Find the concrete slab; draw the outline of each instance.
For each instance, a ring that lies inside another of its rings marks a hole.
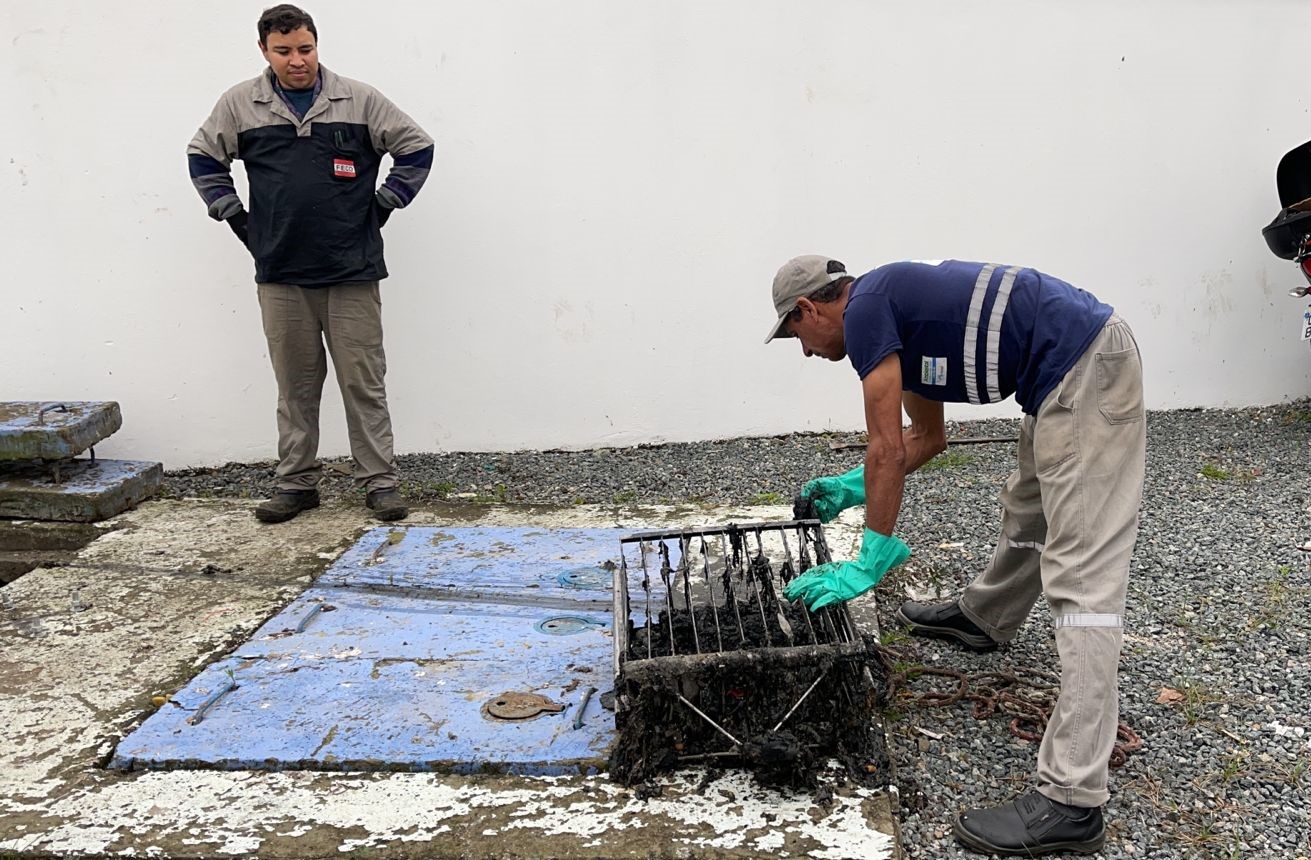
[[[59,483],[54,482],[49,466],[32,463],[14,464],[0,472],[0,517],[51,521],[96,522],[115,516],[154,496],[162,482],[163,469],[159,462],[79,459],[61,463]]]
[[[106,530],[104,526],[90,523],[25,520],[0,520],[0,552],[74,551],[80,550]]]
[[[14,552],[0,551],[0,585],[9,583],[38,567],[50,567],[61,566],[71,563],[76,557],[76,551],[60,550],[52,551],[28,551]]]
[[[86,523],[48,522],[25,520],[0,520],[0,584],[6,584],[37,567],[62,566],[76,559],[76,552],[105,531],[101,526]]]
[[[530,777],[384,773],[161,771],[122,773],[104,768],[116,742],[155,709],[151,699],[183,689],[199,669],[228,653],[299,595],[323,569],[373,523],[362,508],[323,507],[278,526],[260,526],[247,505],[223,501],[150,502],[114,521],[120,527],[87,546],[70,567],[36,570],[0,591],[0,854],[35,856],[332,857],[362,848],[379,857],[488,858],[755,857],[881,858],[898,856],[890,795],[842,787],[830,805],[817,806],[810,795],[763,790],[744,774],[685,772],[664,781],[662,794],[646,801],[602,776]],[[698,510],[452,508],[416,511],[412,524],[643,528],[784,518],[785,508]],[[826,529],[835,554],[850,556],[861,531],[855,520]]]
[[[121,427],[122,421],[119,405],[115,402],[0,402],[0,461],[37,459],[56,460],[74,457],[111,435]]]

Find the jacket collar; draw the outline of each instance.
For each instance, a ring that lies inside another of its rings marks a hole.
[[[327,110],[328,101],[332,101],[351,98],[351,93],[338,76],[320,64],[317,85],[321,87],[320,96],[309,109],[303,118],[297,118],[292,110],[286,106],[274,88],[272,70],[268,68],[256,79],[254,92],[252,99],[255,103],[271,105],[271,111],[298,124],[312,119]]]

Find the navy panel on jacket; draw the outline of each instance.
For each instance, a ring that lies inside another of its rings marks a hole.
[[[362,123],[314,122],[308,136],[299,136],[291,124],[262,126],[240,132],[237,145],[246,166],[250,188],[249,225],[250,249],[256,263],[256,281],[318,286],[343,282],[376,280],[387,277],[374,195],[381,158],[371,144],[368,126]]]

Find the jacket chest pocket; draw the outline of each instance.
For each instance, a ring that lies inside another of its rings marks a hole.
[[[357,155],[361,150],[360,144],[353,134],[346,130],[338,128],[331,131],[329,138],[331,149],[336,156],[351,157]]]
[[[337,182],[350,183],[356,182],[366,171],[366,151],[363,140],[350,129],[336,128],[327,131],[325,143],[332,179]]]

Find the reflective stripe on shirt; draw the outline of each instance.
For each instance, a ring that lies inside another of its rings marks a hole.
[[[984,300],[991,277],[996,268],[996,264],[988,264],[981,269],[975,284],[968,313],[964,335],[963,367],[964,381],[969,403],[980,404],[977,380],[976,358],[978,329]]]
[[[986,368],[986,384],[989,403],[1002,400],[999,379],[1000,340],[1003,319],[1010,295],[1019,267],[1012,267],[1005,270],[992,309],[988,326]]]

